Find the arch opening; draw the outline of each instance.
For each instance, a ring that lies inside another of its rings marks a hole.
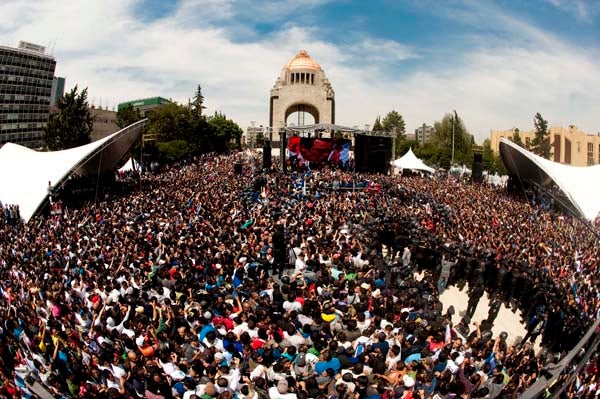
[[[314,106],[310,104],[302,103],[298,103],[300,104],[295,104],[288,107],[285,112],[285,122],[286,126],[301,126],[315,124],[319,123],[319,113],[318,109]]]

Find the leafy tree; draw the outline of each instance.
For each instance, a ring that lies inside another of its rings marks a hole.
[[[255,144],[254,142],[255,147],[263,147],[265,139],[263,131],[260,131],[256,133],[255,138]]]
[[[240,127],[221,113],[215,113],[215,116],[208,118],[202,114],[203,106],[203,97],[199,85],[194,102],[184,106],[175,102],[163,105],[152,112],[149,118],[148,133],[156,136],[157,142],[151,144],[163,160],[174,161],[197,154],[214,151],[219,152],[225,152],[234,147],[240,148],[242,131]]]
[[[220,152],[226,151],[233,146],[239,148],[241,147],[240,142],[243,131],[236,123],[229,119],[224,115],[215,111],[215,115],[207,120],[212,130],[213,136],[213,146],[215,151]]]
[[[483,144],[483,155],[484,169],[493,174],[497,173],[500,175],[505,175],[507,172],[502,159],[499,154],[495,154],[491,147],[491,141],[488,139],[486,139]]]
[[[140,109],[134,108],[130,103],[126,107],[122,108],[117,112],[116,119],[116,124],[121,128],[128,126],[142,119],[143,119],[139,110]]]
[[[385,116],[382,122],[383,131],[390,132],[396,132],[396,137],[400,139],[404,138],[405,134],[406,126],[402,116],[396,111],[392,110]]]
[[[550,159],[551,152],[550,141],[550,135],[548,129],[548,121],[544,119],[538,111],[534,117],[535,135],[532,141],[532,151],[538,155],[542,156],[543,158]]]
[[[372,131],[377,132],[385,131],[384,130],[383,125],[382,125],[380,120],[380,116],[377,116],[372,128]]]
[[[431,143],[437,150],[437,164],[442,167],[449,168],[452,158],[452,137],[454,128],[454,162],[460,164],[471,165],[473,157],[472,152],[472,147],[474,140],[473,136],[469,134],[461,118],[456,114],[446,114],[441,121],[438,121],[434,123],[435,131],[431,139]]]
[[[67,149],[83,145],[89,143],[93,125],[93,118],[89,110],[87,98],[87,88],[79,93],[76,85],[71,91],[67,93],[57,101],[58,113],[51,116],[44,130],[45,134],[44,139],[47,148],[52,151]]]
[[[192,135],[192,117],[190,109],[174,102],[157,107],[150,115],[150,121],[148,129],[149,133],[157,135],[159,141],[164,142],[175,140],[183,140],[188,141]]]
[[[517,128],[514,129],[514,134],[512,140],[514,143],[524,148],[525,148],[525,146],[521,138],[520,134],[520,130]]]
[[[160,155],[163,159],[172,162],[181,160],[188,157],[192,154],[192,149],[189,145],[185,140],[173,140],[166,142],[161,142],[157,143],[157,148]]]
[[[196,93],[191,104],[191,106],[192,114],[196,117],[202,117],[203,115],[203,110],[207,108],[203,105],[204,103],[204,97],[202,94],[201,86],[199,85],[198,84]]]

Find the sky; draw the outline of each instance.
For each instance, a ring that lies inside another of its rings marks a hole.
[[[120,102],[144,97],[163,96],[186,104],[200,83],[209,114],[219,110],[244,128],[254,121],[258,125],[268,125],[270,91],[285,64],[302,48],[323,67],[336,94],[336,123],[348,126],[372,125],[376,117],[394,109],[404,116],[409,133],[422,123],[432,124],[455,109],[479,144],[495,129],[533,129],[533,116],[538,112],[553,125],[575,125],[591,135],[600,131],[600,0],[353,0],[276,0],[0,0],[0,45],[16,46],[19,39],[47,46],[57,61],[56,75],[67,77],[67,86],[88,87],[90,100],[96,105],[115,107]]]

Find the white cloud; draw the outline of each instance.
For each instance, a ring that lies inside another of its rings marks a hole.
[[[592,21],[593,17],[600,9],[597,1],[591,0],[590,1],[584,0],[548,0],[548,2],[554,6],[562,11],[573,15],[577,20],[588,23]]]
[[[375,117],[395,108],[404,115],[408,129],[412,130],[424,122],[430,124],[455,108],[479,143],[495,128],[531,129],[533,115],[538,111],[552,123],[574,124],[591,133],[599,129],[595,108],[600,101],[600,62],[592,56],[597,49],[581,49],[563,42],[526,22],[495,9],[476,6],[466,10],[461,18],[477,17],[481,23],[500,24],[512,32],[509,41],[479,39],[479,45],[455,54],[452,60],[435,64],[419,50],[397,41],[379,39],[363,34],[356,41],[343,44],[332,43],[317,27],[283,24],[280,30],[268,36],[250,35],[247,41],[236,40],[244,24],[239,21],[240,11],[228,0],[184,0],[179,8],[163,18],[148,23],[135,19],[134,10],[141,5],[138,0],[81,1],[74,4],[71,0],[21,1],[4,2],[0,9],[0,38],[3,45],[15,45],[19,39],[45,44],[56,39],[57,74],[68,78],[68,86],[78,83],[80,87],[89,87],[90,98],[112,105],[135,98],[160,95],[184,102],[193,95],[197,84],[202,85],[209,112],[221,110],[244,127],[251,121],[268,124],[268,94],[285,63],[301,49],[306,49],[313,58],[322,65],[336,92],[336,123],[352,125],[372,124]],[[283,5],[274,2],[264,11],[276,19],[294,12],[297,2],[285,1]],[[415,68],[393,69],[407,61],[420,64]],[[428,56],[441,49],[425,49]],[[320,0],[313,0],[312,7],[320,5]]]

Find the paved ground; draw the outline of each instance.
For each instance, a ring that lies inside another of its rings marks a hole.
[[[520,315],[514,313],[503,304],[493,326],[492,330],[495,337],[503,331],[508,332],[508,337],[507,341],[510,345],[517,337],[523,338],[526,333],[526,329],[520,322]],[[463,291],[459,291],[456,286],[449,286],[440,297],[440,299],[444,306],[444,313],[450,305],[453,305],[456,311],[452,321],[456,325],[460,320],[461,316],[467,308],[468,296],[466,286]],[[486,319],[488,315],[489,305],[487,294],[481,297],[472,320],[479,321]],[[540,338],[537,339],[539,344]],[[470,330],[473,330],[473,325]]]

